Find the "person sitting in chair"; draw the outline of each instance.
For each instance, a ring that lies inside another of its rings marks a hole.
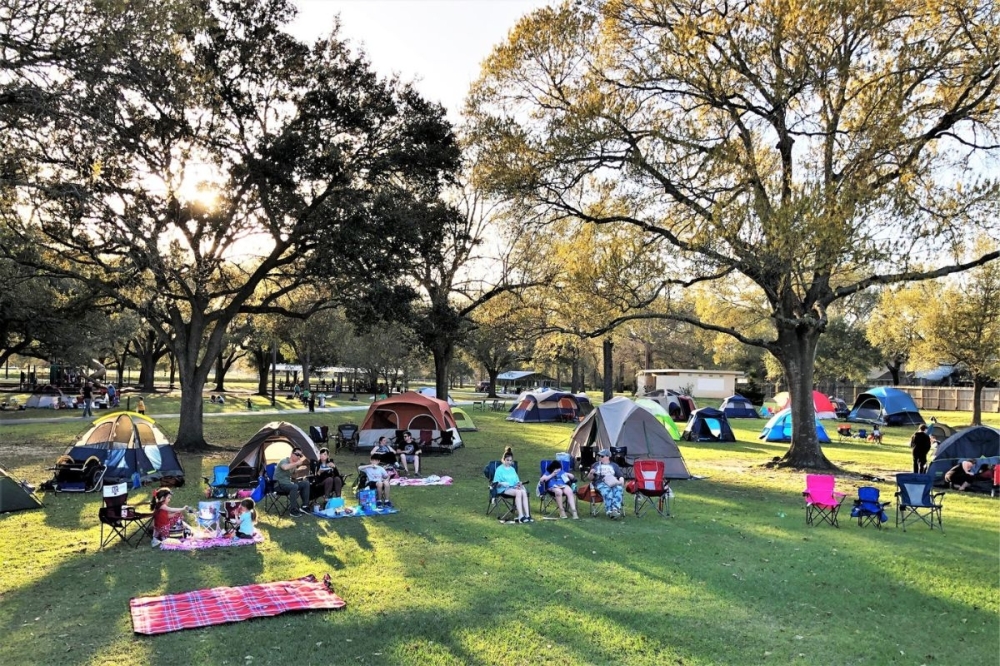
[[[964,460],[946,472],[943,479],[955,490],[964,491],[969,489],[971,485],[976,479],[973,473],[975,468],[975,462],[972,460]]]
[[[372,454],[370,458],[370,465],[359,467],[359,472],[367,475],[367,489],[376,490],[377,506],[388,508],[394,508],[389,496],[390,492],[390,480],[388,472],[382,465],[376,454]]]
[[[394,450],[388,443],[387,437],[381,435],[375,447],[373,447],[370,453],[371,458],[377,459],[380,464],[391,466],[395,464],[396,460],[396,454]]]
[[[310,482],[304,478],[299,478],[300,474],[308,465],[308,461],[304,456],[301,449],[295,447],[288,458],[281,459],[276,465],[273,478],[275,486],[281,492],[288,493],[290,506],[289,515],[294,518],[303,515],[303,511],[308,509],[310,497]]]
[[[624,475],[620,467],[610,460],[611,452],[607,449],[602,449],[598,454],[598,462],[590,469],[589,476],[600,494],[604,500],[606,513],[610,519],[622,518],[622,510]]]
[[[868,442],[873,442],[879,445],[883,444],[882,443],[882,433],[878,424],[875,424],[871,433],[868,438]]]
[[[399,460],[402,464],[404,471],[409,474],[408,462],[412,463],[415,475],[420,476],[420,458],[421,452],[419,444],[413,440],[412,434],[408,431],[403,432],[403,441],[397,448],[395,452]]]
[[[514,498],[517,515],[516,523],[530,523],[534,522],[530,515],[530,505],[527,491],[513,466],[514,460],[512,450],[509,446],[505,448],[502,458],[502,464],[496,468],[492,482],[497,484],[497,493]]]
[[[319,451],[319,459],[310,465],[311,479],[311,485],[310,492],[311,496],[321,497],[324,504],[329,498],[341,496],[344,480],[335,463],[329,456],[329,450],[322,447]]]
[[[576,503],[576,496],[571,484],[574,480],[572,474],[563,471],[562,465],[559,460],[552,460],[546,468],[546,473],[540,477],[539,482],[543,484],[546,491],[553,493],[560,514],[560,518],[564,519],[568,517],[566,511],[566,505],[570,509],[573,519],[579,519]]]

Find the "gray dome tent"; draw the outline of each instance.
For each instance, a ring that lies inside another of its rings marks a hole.
[[[231,472],[241,465],[249,467],[252,478],[257,478],[264,473],[266,465],[270,462],[276,462],[289,455],[294,447],[300,448],[307,459],[311,461],[317,461],[319,457],[318,448],[311,438],[299,427],[287,422],[270,422],[264,426],[247,441],[229,464]]]
[[[596,450],[615,447],[627,447],[627,459],[630,464],[639,459],[660,460],[664,462],[665,472],[664,477],[668,479],[689,479],[690,475],[677,444],[670,435],[665,426],[652,414],[627,398],[619,396],[596,407],[577,427],[571,437],[570,455],[574,459],[580,458],[581,449],[592,447]]]

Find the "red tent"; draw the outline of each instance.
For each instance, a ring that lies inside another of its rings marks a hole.
[[[813,391],[813,400],[817,419],[836,419],[836,411],[834,406],[827,396],[817,391]],[[791,395],[787,392],[780,392],[774,396],[774,400],[777,405],[777,412],[791,407]]]
[[[435,437],[440,437],[440,431],[458,428],[449,405],[445,401],[415,392],[409,391],[376,402],[371,405],[361,426],[359,434],[361,448],[374,446],[380,436],[395,437],[397,430],[409,430],[414,432],[419,442],[419,431],[433,431]],[[461,442],[456,433],[454,439]]]

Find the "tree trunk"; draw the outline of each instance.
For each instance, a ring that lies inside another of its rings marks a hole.
[[[270,350],[258,347],[254,347],[251,351],[251,356],[258,373],[258,380],[257,393],[262,396],[269,396],[269,388],[268,383],[271,357]]]
[[[971,425],[982,425],[982,408],[981,404],[982,396],[982,392],[986,382],[985,378],[976,373],[973,377],[973,386],[974,390],[973,397],[973,409]]]
[[[613,364],[613,353],[614,343],[609,337],[603,340],[603,397],[604,403],[610,400],[614,397],[613,380],[614,371]]]
[[[215,386],[214,391],[219,392],[225,392],[224,381],[226,370],[223,353],[221,352],[216,356],[215,369]]]
[[[892,382],[893,386],[898,386],[900,383],[900,376],[901,364],[897,363],[893,363],[886,366],[890,373],[892,378]]]
[[[173,353],[170,353],[169,356],[170,365],[169,366],[169,389],[172,390],[175,388],[176,374],[176,359]]]
[[[440,344],[434,346],[432,354],[435,370],[435,380],[436,396],[438,399],[447,401],[448,397],[448,370],[454,351],[454,347],[446,341],[442,340]]]
[[[580,367],[579,358],[573,358],[571,365],[571,392],[576,394],[581,392]]]
[[[497,399],[496,390],[496,382],[497,378],[500,373],[499,367],[491,367],[487,366],[486,369],[489,378],[488,395],[487,397]]]
[[[836,470],[835,466],[826,458],[818,441],[813,398],[813,372],[815,355],[820,332],[812,327],[780,329],[778,333],[778,349],[775,355],[783,367],[791,398],[792,421],[793,429],[791,446],[780,461],[781,466],[829,471]]]

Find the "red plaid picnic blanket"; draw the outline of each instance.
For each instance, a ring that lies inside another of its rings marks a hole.
[[[235,587],[221,587],[154,597],[140,597],[129,600],[134,633],[151,635],[240,621],[256,617],[270,617],[293,611],[343,608],[347,603],[330,589],[330,577],[327,573],[321,582],[311,575],[299,579]]]

